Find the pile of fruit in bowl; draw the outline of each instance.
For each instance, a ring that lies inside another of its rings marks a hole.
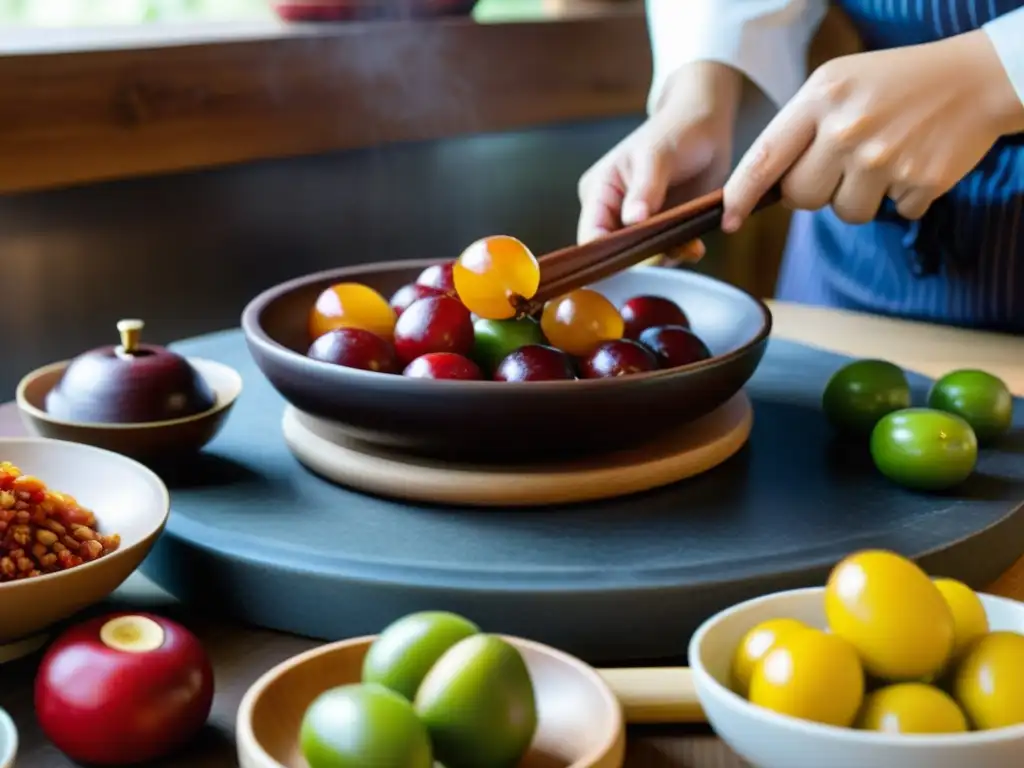
[[[448,768],[517,766],[532,742],[538,723],[536,696],[527,665],[517,648],[500,637],[482,633],[478,627],[462,617],[446,612],[420,612],[397,620],[378,636],[363,659],[362,682],[332,688],[320,694],[308,707],[302,720],[298,743],[310,768],[344,768],[348,766],[403,766],[407,768],[432,768],[437,760]]]
[[[827,628],[815,628],[793,618],[773,618],[749,629],[734,652],[732,667],[733,690],[756,706],[802,720],[838,727],[905,735],[965,733],[970,730],[986,731],[1024,724],[1024,634],[1010,631],[991,631],[985,609],[979,597],[963,583],[947,579],[930,579],[915,563],[888,551],[865,551],[851,555],[834,568],[823,594]]]
[[[403,286],[389,300],[370,287],[356,283],[333,284],[319,295],[309,314],[310,357],[323,362],[389,374],[431,379],[519,382],[610,378],[684,366],[712,357],[708,347],[691,329],[685,310],[667,298],[651,295],[633,297],[618,307],[594,289],[581,288],[546,303],[538,317],[518,316],[512,298],[531,298],[538,289],[541,273],[536,259],[526,246],[512,237],[488,237],[471,244],[456,261],[428,267],[414,283]]]

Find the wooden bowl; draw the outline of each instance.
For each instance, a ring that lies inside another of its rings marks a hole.
[[[37,438],[0,438],[0,461],[9,461],[26,473],[37,476],[53,490],[69,494],[95,513],[101,532],[121,534],[121,543],[118,550],[95,561],[62,572],[0,584],[0,658],[5,646],[27,638],[103,599],[119,587],[144,559],[164,527],[169,513],[169,496],[166,486],[155,473],[133,460],[112,452],[76,443]]]
[[[198,358],[188,359],[213,390],[217,399],[214,407],[195,415],[175,419],[134,424],[91,423],[67,421],[52,417],[45,410],[46,397],[61,378],[70,361],[63,361],[39,368],[25,376],[16,388],[16,400],[23,423],[31,434],[54,439],[76,442],[110,450],[139,460],[153,460],[183,456],[196,453],[212,440],[220,430],[242,389],[242,377],[233,369],[223,364]]]
[[[689,315],[695,332],[706,342],[715,357],[689,366],[617,378],[516,384],[488,381],[442,381],[407,378],[333,365],[308,358],[307,316],[319,293],[336,282],[357,282],[371,286],[386,296],[414,280],[431,261],[363,265],[314,274],[269,289],[250,302],[242,316],[243,331],[256,364],[283,397],[302,412],[333,423],[354,438],[379,446],[436,457],[465,456],[521,460],[546,456],[575,457],[633,446],[653,439],[714,410],[742,388],[763,357],[771,327],[771,316],[765,304],[733,286],[692,272],[654,268],[631,269],[593,286],[617,304],[639,294],[661,295],[676,301]]]
[[[539,726],[534,741],[520,768],[618,768],[623,765],[625,742],[623,714],[619,702],[599,674],[579,660],[541,644],[515,638],[506,638],[522,652],[534,684],[539,712]],[[238,709],[236,738],[241,768],[309,768],[300,751],[298,740],[300,724],[306,709],[320,693],[334,687],[360,681],[363,659],[374,638],[368,636],[325,645],[288,660],[264,674],[248,689]]]

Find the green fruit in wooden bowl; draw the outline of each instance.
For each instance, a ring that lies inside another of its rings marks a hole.
[[[436,662],[454,645],[468,637],[478,634],[480,630],[475,624],[456,614],[439,611],[426,611],[408,615],[391,623],[375,640],[364,660],[362,674],[362,682],[380,684],[413,701],[422,681]]]
[[[433,754],[429,735],[424,724],[417,716],[410,702],[395,692],[376,684],[353,684],[333,688],[320,695],[308,708],[303,718],[300,733],[300,745],[302,753],[311,768],[433,768]]]
[[[437,759],[447,768],[514,768],[526,752],[536,731],[538,718],[534,687],[527,667],[519,651],[503,639],[494,635],[477,634],[461,641],[449,649],[434,665],[421,684],[415,700],[415,710],[428,729]]]

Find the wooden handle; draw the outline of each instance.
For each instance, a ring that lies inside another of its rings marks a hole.
[[[706,719],[697,697],[691,671],[687,668],[626,668],[599,670],[599,673],[620,701],[627,724],[690,724],[705,723]]]

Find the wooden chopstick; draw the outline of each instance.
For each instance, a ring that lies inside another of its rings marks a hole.
[[[651,257],[696,239],[719,228],[724,210],[721,189],[662,212],[640,224],[627,227],[580,246],[570,246],[540,257],[541,281],[537,293],[529,300],[513,296],[513,302],[519,316],[534,314],[548,301],[607,277]],[[780,198],[778,190],[774,190],[758,204],[757,209],[773,204]]]

